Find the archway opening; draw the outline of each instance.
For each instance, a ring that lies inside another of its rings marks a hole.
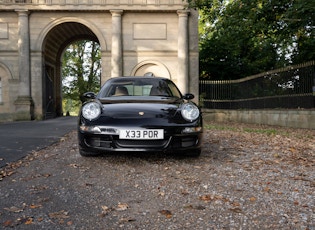
[[[65,22],[55,26],[55,27],[50,30],[45,38],[43,45],[43,91],[42,90],[43,100],[42,106],[43,114],[43,119],[47,119],[56,117],[63,116],[66,111],[63,105],[63,85],[62,76],[63,70],[62,59],[63,55],[71,45],[79,41],[88,41],[99,45],[98,39],[94,33],[86,26],[80,23],[76,22]]]
[[[62,98],[63,109],[64,115],[70,115],[77,116],[81,105],[85,100],[82,96],[85,92],[97,92],[100,90],[101,80],[101,63],[100,46],[97,42],[88,40],[80,40],[72,43],[66,48],[62,56]]]

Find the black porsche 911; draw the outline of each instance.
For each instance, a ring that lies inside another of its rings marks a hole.
[[[84,97],[88,99],[82,106],[79,117],[78,132],[79,148],[81,156],[95,156],[103,152],[122,151],[136,151],[180,153],[193,156],[199,156],[201,151],[202,132],[203,132],[201,111],[196,104],[191,101],[194,97],[193,93],[182,95],[174,83],[170,80],[166,78],[154,77],[118,77],[109,79],[102,87],[98,95],[91,92],[84,93]]]

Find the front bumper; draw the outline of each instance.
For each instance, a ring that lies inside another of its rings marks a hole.
[[[196,150],[200,150],[201,146],[202,136],[202,127],[169,127],[166,129],[164,129],[164,139],[152,140],[142,140],[144,139],[137,140],[119,139],[119,129],[113,127],[95,126],[84,126],[80,125],[78,132],[78,136],[80,149],[87,151],[99,152],[100,151],[131,151],[136,152],[134,151],[142,152],[140,151],[169,152],[178,152]]]

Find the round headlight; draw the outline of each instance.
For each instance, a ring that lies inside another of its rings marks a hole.
[[[90,102],[86,104],[82,107],[82,116],[86,119],[90,120],[90,121],[94,119],[98,118],[101,113],[101,107],[98,103],[94,102]]]
[[[200,113],[198,107],[191,103],[186,103],[188,104],[184,104],[182,108],[181,113],[184,119],[191,122],[192,121],[196,120],[199,117]]]

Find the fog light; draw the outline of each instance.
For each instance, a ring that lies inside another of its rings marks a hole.
[[[94,133],[99,134],[101,133],[101,131],[99,127],[93,126],[87,126],[81,125],[80,128],[81,131]]]
[[[186,128],[182,130],[182,133],[192,133],[201,132],[202,131],[202,127],[186,127]]]

